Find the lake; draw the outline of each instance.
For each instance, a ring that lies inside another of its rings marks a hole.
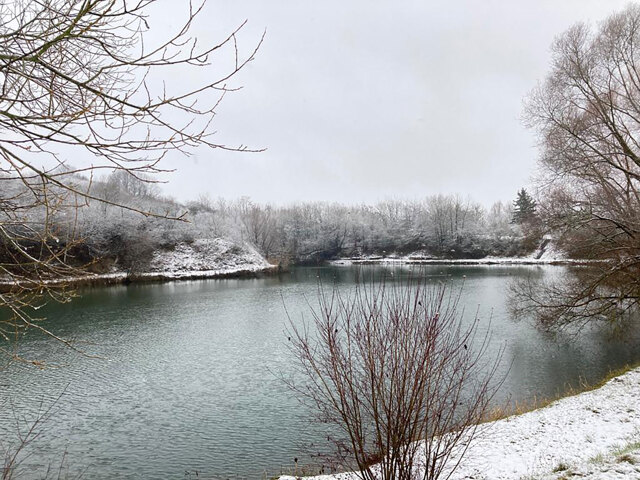
[[[308,319],[316,298],[319,281],[345,291],[353,287],[357,274],[386,271],[397,277],[410,273],[411,267],[348,267],[294,268],[290,273],[257,279],[207,280],[85,289],[71,304],[48,306],[39,311],[48,317],[46,327],[62,337],[73,339],[86,354],[80,354],[33,331],[19,343],[22,355],[46,361],[50,365],[46,370],[16,363],[0,373],[0,436],[6,445],[16,434],[16,421],[23,426],[52,405],[52,410],[41,425],[42,433],[29,447],[18,478],[38,478],[49,465],[57,472],[59,465],[72,478],[80,472],[91,479],[132,478],[166,479],[197,478],[260,478],[265,471],[273,475],[296,458],[307,459],[305,445],[314,443],[317,450],[326,450],[324,427],[309,422],[311,416],[281,382],[278,375],[291,373],[293,358],[287,347],[287,309],[293,323]],[[551,335],[538,331],[530,320],[512,320],[507,307],[508,286],[514,279],[529,276],[540,279],[558,274],[565,267],[551,266],[421,266],[428,282],[448,282],[453,289],[463,288],[461,302],[468,322],[478,313],[482,329],[492,329],[490,352],[505,346],[502,372],[510,371],[496,401],[522,401],[555,395],[583,381],[596,382],[614,368],[640,359],[640,339],[637,333],[614,339],[595,328],[576,335]]]

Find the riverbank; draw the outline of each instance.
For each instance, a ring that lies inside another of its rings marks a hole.
[[[341,258],[330,261],[332,265],[344,266],[361,264],[400,265],[584,265],[594,262],[589,260],[571,259],[567,257],[566,253],[557,248],[551,238],[545,238],[537,249],[527,256],[489,256],[481,258],[454,258],[436,257],[423,251],[418,251],[404,255],[393,253],[386,255],[365,255]]]
[[[86,286],[96,286],[141,283],[156,283],[187,280],[218,279],[227,278],[254,278],[263,275],[268,275],[278,273],[278,267],[273,265],[256,267],[252,266],[200,271],[170,271],[135,273],[123,272],[117,272],[105,274],[90,274],[45,281],[46,284],[53,285]]]
[[[272,265],[250,245],[238,245],[223,239],[203,239],[187,243],[182,242],[175,245],[173,249],[156,251],[150,260],[138,269],[130,270],[123,270],[114,265],[110,272],[95,273],[78,270],[78,275],[42,280],[46,285],[93,286],[138,283],[166,282],[170,281],[225,278],[247,278],[279,272],[278,266]],[[0,287],[11,287],[12,283],[8,281],[3,282],[0,277]]]
[[[453,258],[438,258],[425,255],[413,254],[401,256],[397,255],[379,256],[374,255],[343,258],[332,260],[328,263],[338,266],[363,265],[584,265],[593,263],[593,260],[570,259],[561,254],[547,254],[539,255],[535,253],[528,256],[516,257],[495,257],[452,259]]]
[[[369,257],[347,258],[342,259],[332,260],[328,263],[338,266],[365,265],[470,265],[585,265],[591,263],[591,261],[570,259],[537,259],[529,257],[488,257],[477,259],[455,259],[433,258],[417,258],[409,256],[395,257],[380,257],[373,256]]]
[[[640,478],[640,368],[636,368],[609,381],[600,388],[558,400],[543,408],[482,425],[480,434],[469,448],[460,467],[451,475],[450,480],[476,479],[491,480],[558,480],[575,476],[592,480]],[[313,477],[318,480],[354,480],[360,477],[354,473]],[[284,476],[280,480],[290,480],[294,477]],[[452,459],[451,464],[457,463]]]

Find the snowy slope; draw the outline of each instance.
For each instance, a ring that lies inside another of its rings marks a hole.
[[[223,239],[201,239],[188,243],[183,242],[176,244],[173,249],[155,251],[148,267],[141,271],[132,272],[124,271],[116,266],[110,273],[95,274],[79,270],[77,276],[47,280],[43,282],[51,285],[72,283],[79,284],[101,284],[124,283],[132,281],[145,281],[191,279],[241,276],[277,270],[276,266],[269,264],[256,249],[247,244],[239,245]],[[0,277],[0,285],[12,285],[12,280],[8,277]]]
[[[189,243],[178,243],[173,250],[155,251],[148,270],[140,275],[147,276],[153,276],[160,275],[171,278],[216,276],[226,274],[241,272],[256,272],[273,268],[254,248],[246,244],[241,246],[226,240],[220,238],[216,239],[202,239]]]
[[[562,261],[567,259],[567,254],[557,247],[556,243],[550,235],[545,235],[536,251],[531,254],[528,258],[537,260],[550,262],[551,261]]]

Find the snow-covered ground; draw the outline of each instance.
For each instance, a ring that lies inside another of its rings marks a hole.
[[[257,250],[248,244],[240,245],[219,238],[217,239],[202,239],[189,243],[178,243],[173,250],[160,250],[155,252],[148,268],[143,271],[129,272],[116,269],[112,272],[99,274],[79,272],[77,276],[49,280],[44,282],[49,284],[72,283],[119,283],[127,281],[177,280],[183,279],[215,278],[247,275],[275,270],[277,267],[268,263]],[[12,283],[8,278],[4,283],[0,277],[0,285]]]
[[[385,256],[373,255],[345,258],[332,261],[330,262],[335,265],[372,264],[383,264],[387,265],[396,264],[448,264],[481,265],[538,264],[577,264],[586,262],[580,260],[568,259],[565,253],[558,249],[552,241],[545,239],[539,248],[528,256],[516,257],[487,257],[476,259],[451,259],[434,257],[426,253],[420,252],[416,252],[406,255],[400,256],[393,253]]]
[[[451,259],[429,258],[417,258],[413,256],[385,257],[370,256],[368,257],[341,259],[330,261],[331,265],[346,266],[358,264],[381,264],[388,265],[397,264],[401,265],[408,264],[420,265],[425,264],[449,264],[472,265],[510,265],[543,264],[557,264],[584,263],[576,260],[560,259],[556,260],[544,259],[538,259],[527,257],[487,257],[479,259]]]
[[[345,266],[357,264],[382,264],[386,265],[399,264],[412,264],[416,265],[429,264],[449,264],[472,265],[516,265],[539,264],[579,264],[586,263],[586,261],[563,258],[546,257],[536,258],[531,256],[521,257],[486,257],[478,259],[450,259],[429,257],[412,254],[404,256],[367,256],[334,260],[329,263],[334,265]]]
[[[174,278],[173,279],[223,276],[243,272],[256,272],[274,269],[273,265],[269,264],[256,249],[248,245],[237,245],[222,238],[196,240],[190,244],[184,243],[178,243],[172,251],[156,251],[150,263],[148,271],[139,275],[143,277],[151,277]]]
[[[572,478],[595,480],[620,479],[640,479],[640,367],[613,379],[599,389],[561,399],[544,408],[493,422],[482,426],[482,431],[468,450],[460,466],[451,476],[451,480],[473,479],[480,480],[556,480]],[[326,475],[313,477],[318,480],[354,480],[360,478],[355,472],[337,475]],[[294,477],[280,477],[290,480]]]

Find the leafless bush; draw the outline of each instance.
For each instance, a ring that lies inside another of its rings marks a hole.
[[[343,467],[360,469],[363,479],[427,479],[448,478],[458,465],[501,382],[494,379],[501,353],[487,362],[488,333],[479,334],[479,318],[465,326],[458,310],[459,296],[448,292],[444,285],[426,287],[416,280],[359,284],[352,294],[346,295],[335,289],[329,293],[320,288],[319,307],[313,314],[313,320],[301,328],[291,322],[290,345],[297,362],[299,378],[287,381],[303,402],[315,409],[319,420],[337,427],[340,434],[332,439]]]

